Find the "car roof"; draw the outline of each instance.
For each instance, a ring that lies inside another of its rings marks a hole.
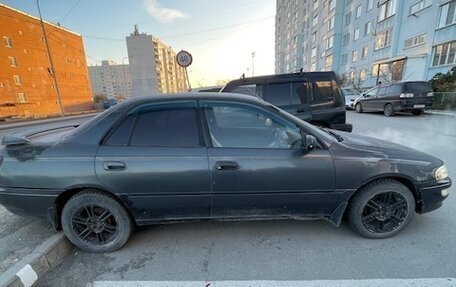
[[[168,101],[195,100],[206,100],[235,101],[262,104],[266,104],[266,102],[256,97],[250,95],[246,95],[234,93],[203,92],[192,92],[188,93],[159,94],[147,96],[134,97],[126,100],[122,103],[125,105],[136,105],[140,104],[149,103]]]
[[[289,79],[287,80],[299,79],[303,77],[314,76],[325,76],[333,78],[335,78],[335,73],[332,71],[323,71],[319,72],[302,72],[283,74],[268,75],[252,77],[247,77],[233,80],[228,83],[227,83],[226,87],[234,85],[237,85],[245,83],[253,83],[271,80],[284,80]]]

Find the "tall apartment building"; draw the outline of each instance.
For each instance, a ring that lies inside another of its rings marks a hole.
[[[275,46],[276,60],[276,73],[284,73],[298,70],[311,71],[332,70],[348,79],[349,84],[364,87],[374,86],[378,81],[385,82],[407,80],[428,80],[439,72],[444,73],[456,65],[456,0],[308,0],[277,0],[276,29],[276,42]]]
[[[0,6],[0,117],[21,116],[44,116],[61,113],[57,91],[52,75],[52,71],[40,21],[35,17],[2,4]],[[44,22],[51,55],[53,61],[63,108],[66,113],[93,109],[92,91],[90,86],[82,37],[78,34],[48,22]]]
[[[88,66],[91,85],[94,95],[99,95],[107,97],[109,99],[125,99],[132,96],[132,86],[129,68],[128,64],[117,64],[111,61],[103,60],[101,66]]]
[[[158,39],[144,33],[139,33],[136,25],[135,30],[130,36],[126,37],[130,71],[132,82],[132,92],[133,96],[145,96],[160,93],[174,93],[187,91],[189,89],[187,75],[184,68],[180,67],[176,62],[176,53],[167,45]]]

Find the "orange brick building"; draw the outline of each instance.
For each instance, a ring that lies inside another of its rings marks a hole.
[[[59,114],[61,110],[59,105],[57,92],[52,75],[52,71],[41,26],[39,19],[0,3],[0,118],[15,116],[36,117]],[[93,100],[82,37],[78,34],[48,22],[44,22],[51,55],[54,64],[55,72],[65,113],[69,113],[93,109]]]

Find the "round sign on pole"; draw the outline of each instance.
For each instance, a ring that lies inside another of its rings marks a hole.
[[[176,55],[176,60],[179,66],[185,68],[191,65],[192,63],[192,56],[189,52],[182,50]]]

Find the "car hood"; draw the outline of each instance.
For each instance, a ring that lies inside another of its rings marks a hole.
[[[393,158],[412,160],[430,162],[437,164],[435,165],[444,164],[441,160],[423,152],[414,149],[407,146],[402,145],[388,141],[383,140],[371,137],[338,131],[334,131],[342,136],[343,140],[339,144],[351,149],[360,149],[364,151],[369,151],[375,153],[384,157]]]

